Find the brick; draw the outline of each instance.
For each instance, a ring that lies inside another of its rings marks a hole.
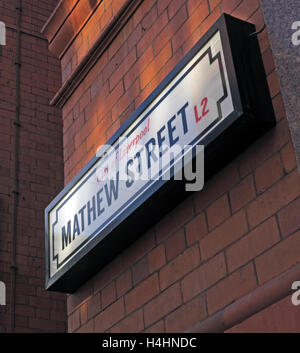
[[[135,102],[132,102],[121,114],[119,117],[119,119],[122,126],[133,113],[135,110]]]
[[[107,80],[95,95],[93,99],[86,108],[84,112],[86,118],[86,122],[83,127],[84,129],[87,124],[88,124],[91,117],[98,114],[99,111],[100,113],[100,107],[102,107],[103,101],[104,99],[108,98],[109,92],[109,84]],[[108,112],[103,110],[105,109],[101,110],[101,117],[106,117]],[[121,88],[119,84],[115,89],[116,93],[118,88],[119,89],[121,90],[119,97],[116,98],[118,99],[122,94],[122,86]],[[87,136],[88,134],[89,133],[84,134],[84,133],[81,134]]]
[[[181,229],[180,230],[166,240],[166,254],[168,261],[175,257],[176,256],[184,250],[186,246],[185,241],[185,236],[184,231],[185,230]]]
[[[222,0],[209,0],[209,4],[210,10],[212,10],[222,2]]]
[[[138,283],[146,278],[149,274],[149,270],[148,261],[147,257],[144,257],[144,258],[134,265],[132,269],[132,274],[133,284],[134,286]]]
[[[102,75],[98,75],[94,80],[90,88],[91,100],[93,100],[97,94],[101,89],[103,86],[103,82]]]
[[[186,2],[186,0],[173,0],[169,3],[168,8],[169,19],[173,19],[172,18],[182,6],[184,6]]]
[[[221,223],[227,218],[230,216],[230,212],[227,194],[217,200],[210,206],[207,209],[206,214],[207,212],[208,225],[209,229],[213,229],[214,228]]]
[[[283,209],[278,213],[278,219],[281,233],[283,237],[286,237],[295,231],[297,231],[300,227],[300,219],[299,215],[300,211],[300,198],[298,198]]]
[[[113,15],[116,16],[118,12],[119,12],[123,5],[123,1],[122,0],[118,0],[116,1],[112,1],[112,7]]]
[[[268,33],[269,32],[265,31],[264,32],[263,31],[259,37],[258,37],[260,49],[262,53],[266,51],[270,46],[270,43]]]
[[[198,42],[201,37],[201,35],[200,28],[196,28],[194,32],[185,40],[182,46],[182,49],[183,55],[187,54],[190,49]]]
[[[139,23],[140,20],[145,17],[145,16],[149,11],[156,3],[156,0],[149,0],[147,1],[142,3],[138,8],[134,15],[134,22],[135,24]],[[158,4],[159,6],[159,3]]]
[[[207,1],[202,1],[202,2],[198,8],[193,13],[177,32],[176,34],[172,39],[172,47],[174,52],[176,52],[182,45],[196,28],[199,28],[201,23],[209,14],[209,10]]]
[[[129,37],[127,41],[128,43],[128,49],[131,50],[137,43],[141,38],[143,35],[143,31],[142,26],[140,23],[131,34]]]
[[[146,327],[157,321],[170,312],[176,308],[181,304],[181,296],[180,287],[178,283],[163,292],[156,298],[146,305],[144,309],[144,315],[145,323]]]
[[[141,306],[151,299],[159,293],[159,287],[158,278],[157,274],[153,274],[153,275],[139,284],[134,288],[125,296],[125,300],[126,312],[129,313]]]
[[[287,144],[290,140],[290,133],[287,121],[286,119],[282,119],[282,120],[278,122],[276,126],[259,139],[252,145],[243,153],[238,158],[238,166],[240,174],[243,178],[245,176],[262,164],[270,157],[279,150]]]
[[[87,304],[88,303],[83,303],[80,307],[80,319],[81,325],[85,324],[86,323],[88,319]],[[51,314],[52,316],[52,313]]]
[[[94,321],[93,319],[87,322],[79,328],[76,332],[77,333],[92,333],[96,332],[94,330]]]
[[[137,57],[136,54],[136,49],[134,48],[126,57],[119,66],[109,78],[110,87],[111,91],[116,85],[124,76],[129,70],[133,65],[135,62]]]
[[[113,333],[137,333],[143,330],[144,328],[143,316],[143,312],[142,310],[138,310],[132,314],[122,320],[116,325],[111,328],[110,332]]]
[[[211,26],[217,21],[222,14],[220,8],[221,7],[217,7],[211,12],[210,16],[206,17],[203,22],[202,22],[200,26],[200,30],[202,35],[206,33]]]
[[[36,329],[40,332],[56,332],[57,328],[57,324],[55,321],[32,318],[29,318],[28,323],[27,320],[19,316],[19,318],[17,315],[16,320],[16,325],[18,325]]]
[[[256,197],[256,194],[254,184],[253,175],[249,175],[249,176],[245,178],[235,187],[229,193],[232,212],[235,212],[244,206],[251,201]]]
[[[101,25],[102,29],[107,27],[112,17],[116,15],[117,9],[118,9],[120,5],[120,1],[114,1],[114,3],[113,4],[109,4],[105,11],[101,17]],[[94,32],[89,32],[92,33]],[[113,12],[114,10],[114,14]]]
[[[92,289],[90,285],[90,282],[87,282],[79,288],[75,293],[68,296],[67,305],[67,312],[70,313],[80,305],[81,303],[92,295]]]
[[[101,290],[109,284],[113,280],[117,278],[124,270],[123,262],[121,257],[116,257],[99,272],[94,276],[92,280],[94,285],[93,286],[93,293],[96,293]]]
[[[154,23],[156,23],[158,11],[157,10],[157,5],[154,5],[144,17],[141,23],[143,32],[144,31],[146,31],[154,25]]]
[[[283,166],[286,173],[288,173],[291,171],[296,168],[297,164],[296,160],[294,147],[293,147],[292,143],[288,143],[280,152],[283,163]]]
[[[108,307],[106,309],[96,316],[94,320],[95,324],[95,332],[96,332],[100,333],[105,331],[116,323],[123,318],[125,314],[124,307],[123,299],[122,298],[117,301]]]
[[[224,279],[206,292],[207,299],[208,313],[210,315],[223,308],[231,303],[236,300],[249,293],[257,287],[253,264],[250,264],[238,270],[228,277]]]
[[[98,116],[95,112],[95,114],[91,115],[88,120],[84,123],[83,129],[78,133],[77,131],[77,133],[80,138],[80,143],[77,140],[77,144],[80,145],[81,142],[94,130],[97,125],[98,120]],[[70,141],[69,139],[65,139],[66,141]]]
[[[189,16],[191,16],[194,11],[198,8],[200,4],[203,4],[201,3],[205,1],[202,1],[202,2],[198,0],[188,0],[187,3],[187,7]]]
[[[164,321],[165,320],[162,320],[158,322],[148,328],[143,332],[146,333],[163,333],[165,332]]]
[[[158,270],[159,269],[163,266],[164,266],[166,262],[165,247],[163,244],[161,244],[150,252],[148,255],[149,272],[151,273]]]
[[[248,206],[247,211],[248,218],[249,222],[251,228],[258,224],[278,211],[289,203],[297,197],[300,193],[300,179],[297,171],[296,171],[282,179],[260,196]]]
[[[258,30],[263,27],[264,23],[264,18],[263,13],[261,7],[260,7],[252,14],[248,20],[248,21],[252,23],[256,26],[257,30]]]
[[[149,89],[149,93],[153,91],[166,76],[172,71],[175,66],[182,58],[183,57],[181,48],[179,50],[178,49],[173,55],[161,68],[158,73],[146,88]]]
[[[225,258],[223,252],[213,258],[208,262],[202,265],[196,269],[184,278],[181,283],[183,298],[184,302],[186,302],[200,293],[201,293],[218,281],[226,275],[226,269]]]
[[[89,88],[84,94],[80,100],[79,102],[80,108],[80,112],[82,112],[89,103],[91,99],[91,92]]]
[[[124,90],[123,83],[121,80],[110,93],[106,101],[107,106],[105,105],[103,110],[102,112],[105,117],[106,114],[111,108],[120,98],[124,93]]]
[[[36,288],[32,286],[24,284],[19,284],[17,283],[16,287],[16,291],[20,292],[25,295],[30,295],[34,296],[36,293]]]
[[[59,322],[63,322],[65,324],[67,320],[67,316],[65,311],[58,310],[55,310],[51,311],[51,314],[50,319],[53,321]]]
[[[164,66],[165,63],[171,58],[172,54],[172,49],[170,44],[168,43],[159,53],[155,58],[140,75],[140,85],[141,89],[144,89],[147,84],[155,77],[158,72],[159,69]]]
[[[139,58],[133,67],[128,71],[124,77],[124,80],[126,92],[129,89],[139,76],[139,72],[141,72],[145,70],[148,64],[149,64],[153,61],[154,57],[153,47],[150,45],[143,53]]]
[[[258,278],[260,284],[264,283],[292,267],[300,261],[299,251],[300,239],[300,231],[298,231],[263,254],[256,259],[255,261]]]
[[[47,309],[54,309],[55,307],[55,301],[53,301],[49,299],[44,297],[40,297],[30,296],[29,298],[29,302],[25,304],[29,304],[31,306],[39,307],[43,307]]]
[[[193,199],[189,198],[183,202],[174,209],[159,222],[155,227],[156,235],[156,239],[158,243],[165,239],[170,235],[177,230],[191,219],[194,213],[192,200]]]
[[[275,116],[277,121],[279,121],[285,117],[286,115],[286,113],[282,96],[283,95],[279,94],[272,99],[272,100]]]
[[[103,131],[107,130],[111,125],[111,118],[109,115],[99,120],[99,117],[96,115],[93,117],[97,122],[91,132],[87,137],[85,143],[85,145],[81,145],[81,148],[87,149],[85,150],[88,151],[92,148],[99,148],[99,146],[101,146],[106,142],[105,137],[103,133]],[[78,151],[79,149],[75,153],[80,153]]]
[[[127,292],[132,288],[132,277],[131,272],[132,271],[128,270],[122,274],[116,281],[116,285],[117,295],[118,298],[123,295]]]
[[[142,89],[139,95],[134,102],[136,107],[139,107],[148,97],[152,92],[153,91],[153,87],[155,84],[156,83],[152,84],[150,82],[147,86]],[[153,83],[154,82],[154,78],[151,82]],[[156,75],[155,78],[157,77]]]
[[[130,19],[121,32],[119,36],[118,35],[110,45],[108,49],[108,59],[111,59],[115,54],[121,47],[127,39],[128,37],[135,27],[134,22],[132,19]],[[102,70],[98,70],[99,72]]]
[[[112,120],[113,122],[117,120],[122,114],[130,104],[132,104],[140,91],[139,85],[139,81],[137,79],[132,85],[124,94],[114,106],[112,110]]]
[[[263,252],[280,240],[280,236],[277,224],[275,217],[272,217],[256,228],[233,245],[226,250],[226,256],[227,260],[228,268],[230,272],[243,265]]]
[[[31,329],[27,327],[20,327],[16,325],[15,330],[16,333],[21,333],[19,334],[26,333],[38,333],[42,330],[35,329]],[[0,332],[2,333],[1,329],[1,325],[0,328]],[[6,332],[4,331],[3,331],[4,334]],[[5,328],[3,329],[5,330]]]
[[[27,305],[16,305],[16,314],[19,315],[30,317],[35,317],[35,311],[34,307],[31,307]]]
[[[156,55],[161,52],[162,49],[167,47],[167,43],[169,42],[176,32],[182,25],[186,20],[187,18],[187,12],[185,7],[182,7],[176,14],[168,24],[160,33],[154,41],[153,44],[154,50]]]
[[[145,256],[148,252],[154,248],[155,244],[155,236],[154,231],[151,229],[137,239],[130,247],[126,249],[126,251],[123,255],[123,265],[122,263],[123,268],[126,267],[130,267]]]
[[[160,285],[162,290],[166,288],[182,277],[188,273],[200,264],[200,257],[198,245],[194,245],[193,247],[189,248],[182,253],[160,270],[159,276],[160,278]]]
[[[166,332],[171,333],[180,333],[184,332],[189,329],[202,320],[207,317],[206,309],[205,296],[200,296],[187,303],[183,305],[175,311],[167,316],[165,320],[166,320]]]
[[[190,245],[204,237],[207,233],[208,232],[204,213],[200,213],[202,214],[197,215],[194,219],[187,224],[186,224],[185,228],[186,234],[187,244]]]
[[[93,317],[100,312],[101,308],[101,295],[100,293],[96,293],[87,303],[87,312],[88,320]]]
[[[150,47],[153,49],[152,44],[153,41],[164,27],[167,25],[168,21],[168,16],[167,11],[164,11],[157,19],[154,26],[152,26],[145,31],[143,36],[140,40],[137,45],[137,53],[139,58],[142,55],[146,49]]]
[[[295,307],[292,305],[290,296],[287,297],[277,302],[263,310],[257,313],[241,323],[226,331],[226,332],[231,333],[276,333],[282,334],[283,333],[299,333],[299,327],[298,325],[300,317],[299,318],[300,313],[299,310],[295,310]]]
[[[71,111],[66,117],[63,121],[63,131],[66,132],[72,124],[73,122],[73,111]]]
[[[36,308],[36,318],[47,319],[51,318],[50,317],[50,311],[45,309],[40,308]]]
[[[215,255],[219,251],[223,249],[227,246],[233,242],[238,239],[248,231],[248,229],[245,212],[242,210],[234,215],[213,231],[204,237],[200,242],[200,250],[203,261]]]
[[[268,48],[263,54],[262,56],[265,70],[266,74],[267,75],[268,75],[275,69],[275,65],[273,57],[273,54],[271,48]]]
[[[80,326],[80,312],[81,311],[77,310],[75,312],[71,314],[68,318],[68,332],[73,332],[79,328]]]
[[[243,20],[246,20],[260,7],[259,0],[243,0],[237,8],[232,12],[232,16],[233,16],[237,17]]]
[[[277,73],[276,71],[273,71],[267,78],[268,83],[271,97],[273,98],[274,97],[280,92],[280,85]]]
[[[101,291],[101,298],[102,308],[104,308],[106,307],[116,300],[116,290],[115,283],[113,282],[111,283]]]
[[[107,128],[106,133],[105,135],[107,140],[109,140],[117,131],[119,129],[121,125],[120,126],[120,121],[118,120],[114,122],[111,126]]]
[[[237,167],[235,163],[231,163],[214,176],[206,183],[205,182],[204,188],[200,191],[195,193],[194,197],[195,209],[198,214],[205,209],[211,203],[218,198],[239,181],[239,176]]]
[[[18,326],[28,327],[37,329],[38,328],[42,331],[46,330],[45,329],[45,326],[49,321],[50,325],[48,325],[48,331],[51,331],[51,328],[53,331],[53,324],[51,321],[39,319],[31,318],[25,317],[27,316],[16,315],[15,320],[15,325]],[[51,327],[52,325],[52,329]]]
[[[159,0],[157,4],[158,8],[158,12],[159,14],[166,9],[171,1],[172,0],[161,0],[160,2]]]
[[[272,157],[268,160],[261,166],[257,168],[255,172],[255,176],[256,188],[259,193],[264,191],[266,189],[272,185],[277,181],[283,176],[283,172],[281,162],[280,156],[281,155],[277,154],[276,155]]]

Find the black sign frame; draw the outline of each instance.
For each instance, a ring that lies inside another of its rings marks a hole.
[[[250,144],[275,125],[274,112],[262,59],[257,38],[251,35],[255,30],[255,26],[224,13],[217,21],[168,75],[107,142],[107,145],[113,145],[119,138],[172,80],[213,36],[218,31],[220,32],[231,93],[234,107],[234,111],[208,134],[201,142],[205,147],[205,182],[240,153]],[[167,181],[160,180],[156,182],[113,222],[84,247],[79,250],[70,261],[63,266],[54,276],[50,278],[49,243],[49,214],[54,207],[76,184],[100,158],[95,155],[88,163],[45,209],[46,288],[50,290],[72,293],[87,280],[108,263],[119,253],[168,212],[191,193],[185,191],[184,182],[171,180]]]

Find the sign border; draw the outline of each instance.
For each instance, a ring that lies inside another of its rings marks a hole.
[[[215,125],[222,119],[221,107],[221,103],[228,97],[228,93],[226,81],[221,54],[219,53],[213,57],[212,52],[210,46],[178,80],[174,83],[160,100],[153,106],[151,110],[147,112],[139,122],[137,125],[136,125],[127,133],[126,138],[128,138],[133,131],[149,117],[149,116],[159,105],[174,89],[196,66],[200,61],[208,55],[210,63],[211,64],[217,59],[219,63],[220,71],[224,93],[222,97],[217,101],[218,113],[218,117],[197,136],[194,140],[189,143],[192,146],[196,145],[202,137],[204,135]],[[74,193],[78,191],[81,187],[89,178],[93,176],[96,171],[96,168],[93,172],[94,164],[90,169],[89,175],[81,181],[79,185],[72,192],[62,204],[57,208],[56,213],[56,217],[55,221],[52,225],[52,244],[53,248],[52,250],[53,254],[52,261],[57,261],[57,269],[62,266],[65,262],[83,247],[87,242],[91,241],[91,239],[87,239],[83,242],[75,249],[61,262],[58,261],[58,255],[54,255],[54,228],[58,221],[58,212],[61,207],[71,198]],[[138,192],[139,195],[144,192],[147,187],[155,181],[149,179],[149,182],[141,189]],[[92,237],[97,233],[101,234],[100,233],[103,223],[102,225],[89,236]],[[127,206],[128,203],[130,203],[131,199],[136,198],[136,194],[132,198],[128,200],[124,203],[123,207]],[[114,218],[116,213],[121,213],[119,208],[110,218]],[[50,237],[48,237],[48,246],[50,249]],[[110,219],[107,219],[103,224],[109,223]],[[152,178],[156,180],[157,175]],[[48,274],[50,278],[50,270]],[[173,164],[169,167],[172,168]],[[116,149],[118,146],[117,142]]]
[[[241,73],[245,69],[243,63],[237,63],[233,56],[234,46],[241,43],[241,39],[245,39],[245,34],[255,31],[254,25],[248,23],[237,19],[224,13],[165,78],[117,131],[106,143],[106,145],[113,145],[119,138],[153,101],[167,86],[212,37],[219,31],[221,39],[229,86],[231,93],[234,110],[229,116],[217,125],[215,129],[201,140],[201,144],[209,145],[213,142],[242,116],[248,115],[253,121],[253,114],[251,104],[251,99],[248,95],[250,73]],[[118,219],[109,224],[107,228],[102,231],[101,236],[97,235],[84,247],[67,263],[54,276],[50,278],[49,247],[48,241],[49,237],[48,231],[49,227],[49,214],[58,202],[67,194],[101,157],[95,155],[54,199],[45,210],[45,239],[46,261],[46,289],[67,292],[72,292],[94,273],[96,272],[95,267],[90,273],[82,274],[82,272],[86,272],[91,266],[87,260],[85,264],[83,260],[91,251],[96,256],[96,248],[110,232],[132,216],[132,214],[139,210],[143,204],[155,195],[155,193],[167,183],[167,181],[157,181],[126,210],[122,213]],[[253,135],[259,135],[274,125],[273,108],[269,106],[270,101],[265,103],[267,116],[265,121],[261,121],[261,128]],[[261,57],[258,57],[258,75],[261,74]],[[235,26],[239,26],[245,30],[244,33],[237,33]],[[237,72],[245,79],[245,82],[238,81]],[[267,84],[263,81],[259,83],[265,89]],[[74,273],[71,277],[69,270],[74,267]],[[101,148],[97,155],[104,153],[104,149]],[[264,92],[262,99],[269,99]],[[214,174],[213,168],[209,174]],[[80,265],[83,270],[78,270]],[[80,283],[79,277],[83,278]],[[211,176],[207,174],[206,179]],[[76,276],[80,271],[81,275]],[[91,263],[96,264],[93,260]],[[255,87],[254,91],[258,89]]]

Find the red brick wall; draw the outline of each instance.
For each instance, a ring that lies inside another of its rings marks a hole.
[[[68,296],[68,328],[70,332],[109,332],[131,331],[164,332],[185,331],[199,321],[206,318],[299,262],[300,258],[298,249],[300,244],[299,220],[300,182],[279,85],[266,30],[258,36],[278,125],[257,141],[205,185],[202,191],[194,194],[176,208],[72,295]],[[145,0],[102,56],[63,108],[65,183],[69,182],[96,152],[97,147],[105,142],[121,125],[224,11],[253,23],[260,29],[264,22],[259,0]]]
[[[17,227],[17,263],[18,269],[16,282],[16,332],[57,332],[66,330],[66,295],[55,293],[49,293],[44,290],[44,265],[45,261],[44,246],[44,209],[63,186],[62,143],[62,121],[59,109],[49,106],[49,101],[61,85],[59,61],[48,52],[48,43],[40,34],[41,27],[53,10],[57,2],[56,0],[23,0],[21,46],[21,69],[20,79],[21,83],[20,134],[19,176],[20,190]],[[0,331],[9,332],[10,294],[10,273],[12,241],[12,196],[14,155],[13,151],[14,141],[15,98],[16,88],[16,33],[15,29],[17,14],[15,7],[17,2],[13,1],[0,1],[0,20],[5,22],[7,29],[7,45],[3,48],[0,57],[0,245],[0,280],[5,282],[7,289],[7,306],[0,306]]]
[[[241,323],[226,331],[226,332],[231,333],[241,333],[245,332],[250,333],[299,333],[300,329],[300,314],[299,309],[292,305],[290,296],[272,305]]]
[[[115,17],[125,1],[111,0],[104,0],[101,5],[102,0],[94,0],[90,3],[98,3],[100,4],[96,11],[92,10],[88,11],[86,9],[91,6],[88,1],[81,1],[75,8],[74,12],[67,20],[68,23],[64,25],[69,25],[74,31],[74,39],[63,57],[61,61],[62,69],[62,78],[63,82],[67,80],[77,67],[83,58],[91,48],[101,33],[106,29],[109,24]],[[83,10],[90,14],[84,21],[79,15],[83,16]],[[82,23],[83,27],[79,30],[75,29],[78,23]]]

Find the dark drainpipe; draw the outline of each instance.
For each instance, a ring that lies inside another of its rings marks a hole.
[[[20,120],[20,80],[21,58],[21,24],[22,4],[22,0],[16,0],[16,12],[17,16],[16,27],[16,57],[15,61],[16,73],[16,84],[15,107],[15,119],[13,123],[14,127],[14,151],[13,184],[12,195],[13,199],[12,222],[12,239],[11,262],[10,268],[11,272],[11,280],[10,303],[10,331],[12,334],[15,330],[16,283],[17,270],[18,270],[16,259],[17,231],[17,216],[19,197],[19,150]]]

